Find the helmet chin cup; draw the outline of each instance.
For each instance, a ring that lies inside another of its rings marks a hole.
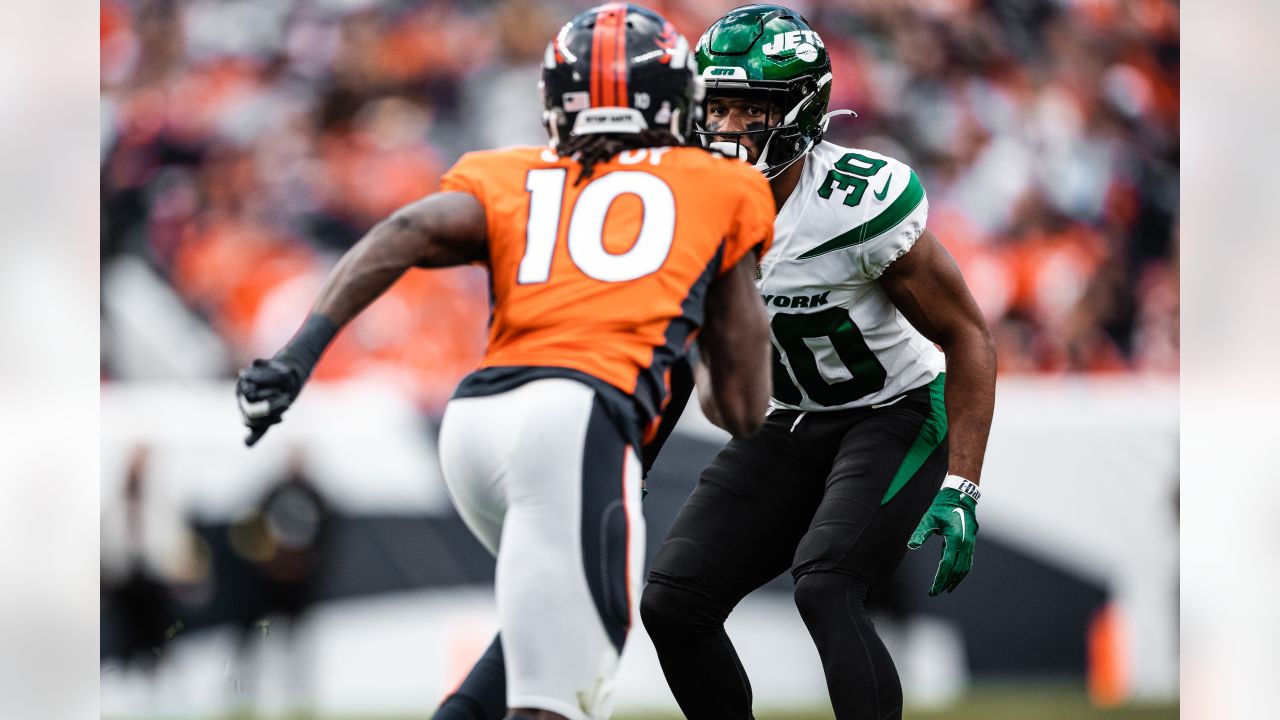
[[[727,157],[739,159],[745,161],[749,161],[749,155],[745,147],[737,142],[722,142],[712,142],[707,145],[708,149],[719,153]]]

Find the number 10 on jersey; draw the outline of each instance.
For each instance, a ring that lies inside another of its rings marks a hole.
[[[672,246],[675,228],[675,199],[670,187],[654,174],[638,171],[614,171],[592,181],[581,191],[570,213],[567,240],[569,254],[575,266],[588,277],[605,282],[622,282],[636,279],[652,273],[662,267]],[[518,270],[518,283],[523,284],[545,283],[549,278],[560,228],[561,213],[568,170],[564,168],[533,169],[527,175],[526,186],[530,199],[525,251]],[[631,232],[636,239],[629,249],[619,254],[610,253],[605,246],[605,220],[612,203],[625,193],[636,196],[643,206],[639,228],[618,228],[617,232]]]

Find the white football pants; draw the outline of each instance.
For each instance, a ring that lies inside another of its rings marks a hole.
[[[550,710],[574,720],[607,719],[611,708],[610,695],[621,650],[632,621],[637,618],[645,540],[644,521],[640,509],[641,461],[590,387],[573,379],[538,379],[497,395],[451,399],[446,409],[440,433],[440,455],[447,489],[467,526],[497,558],[496,599],[506,667],[508,706]]]

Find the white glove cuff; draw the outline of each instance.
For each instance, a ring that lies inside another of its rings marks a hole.
[[[953,489],[972,498],[976,503],[980,498],[981,492],[976,484],[958,475],[947,475],[941,488],[948,488]]]

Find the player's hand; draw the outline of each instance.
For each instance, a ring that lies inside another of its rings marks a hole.
[[[933,598],[943,591],[952,592],[969,572],[972,566],[978,525],[976,518],[976,499],[953,488],[944,487],[938,493],[908,542],[908,548],[915,549],[923,545],[931,534],[937,533],[942,536],[944,544],[942,555],[929,595]]]
[[[283,414],[297,397],[302,385],[301,375],[296,369],[279,360],[258,359],[240,372],[236,387],[237,398],[244,423],[251,430],[244,440],[246,445],[252,447],[267,431],[269,427],[281,421]]]

